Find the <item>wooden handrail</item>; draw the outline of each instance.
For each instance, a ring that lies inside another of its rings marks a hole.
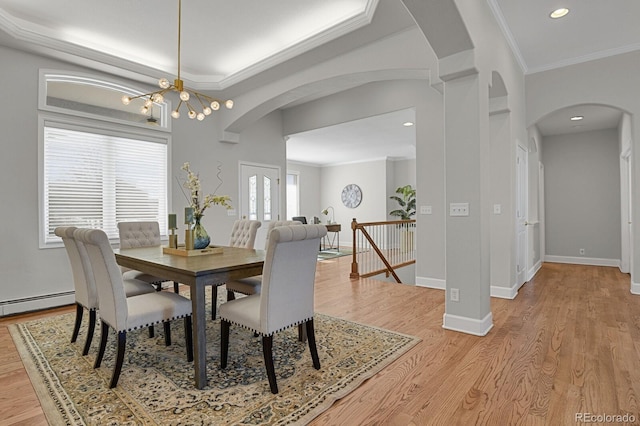
[[[365,227],[380,226],[392,226],[408,227],[415,223],[415,220],[383,221],[359,223],[354,217],[351,223],[353,246],[351,272],[349,277],[354,278],[373,276],[385,272],[393,276],[397,283],[401,283],[400,279],[394,269],[416,263],[414,259],[402,262],[396,265],[391,264],[380,248],[378,243],[371,236]],[[384,264],[384,268],[373,271],[369,271],[360,275],[357,257],[359,250],[357,246],[357,234],[358,230],[360,231],[378,257],[380,261]]]

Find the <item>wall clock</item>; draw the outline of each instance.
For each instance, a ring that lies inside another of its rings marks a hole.
[[[355,208],[361,203],[362,199],[362,192],[359,186],[355,184],[347,184],[342,191],[341,199],[344,205],[349,208]]]

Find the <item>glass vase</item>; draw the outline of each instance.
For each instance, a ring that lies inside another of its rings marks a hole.
[[[201,225],[200,220],[201,222],[201,217],[197,217],[195,220],[195,224],[193,232],[194,236],[194,249],[203,249],[208,247],[210,242],[210,238],[205,228]]]

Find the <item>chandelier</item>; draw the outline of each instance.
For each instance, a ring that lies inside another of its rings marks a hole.
[[[155,91],[136,96],[122,96],[122,103],[128,106],[133,99],[144,99],[144,104],[141,108],[142,114],[147,114],[151,109],[154,103],[162,103],[164,100],[164,95],[169,92],[177,92],[179,97],[179,102],[177,106],[171,113],[172,118],[180,118],[180,108],[184,104],[189,112],[187,114],[190,119],[196,119],[200,121],[213,112],[219,110],[222,104],[228,109],[233,108],[233,100],[222,101],[188,88],[184,87],[184,81],[180,78],[181,58],[181,0],[178,0],[178,62],[177,77],[172,84],[167,78],[161,78],[158,83],[160,89]],[[198,113],[196,107],[200,110]]]

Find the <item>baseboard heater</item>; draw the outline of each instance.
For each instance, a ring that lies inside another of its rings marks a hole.
[[[69,291],[67,292],[63,292],[44,295],[4,301],[0,302],[0,317],[10,315],[34,311],[72,304],[75,302],[75,291]]]

